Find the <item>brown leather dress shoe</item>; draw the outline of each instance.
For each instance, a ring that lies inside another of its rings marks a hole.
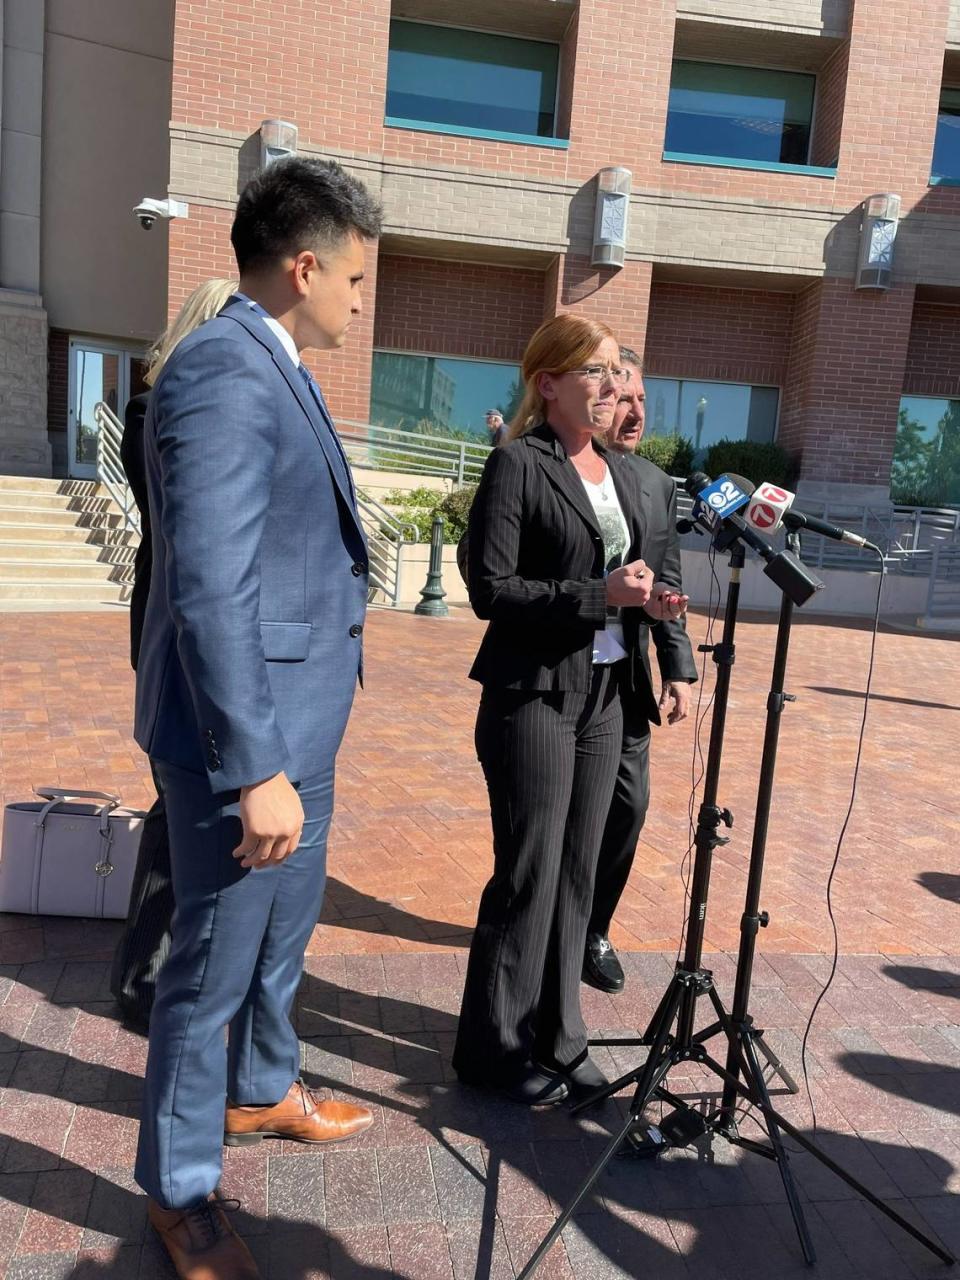
[[[236,1234],[224,1213],[223,1204],[239,1207],[238,1201],[222,1202],[211,1196],[208,1200],[189,1209],[167,1210],[152,1200],[148,1201],[148,1218],[167,1250],[181,1280],[261,1280],[261,1274],[245,1243]]]
[[[274,1138],[311,1144],[324,1143],[345,1139],[368,1128],[373,1123],[373,1114],[368,1108],[334,1100],[319,1101],[300,1080],[294,1082],[284,1100],[272,1106],[243,1107],[228,1103],[225,1116],[224,1143],[229,1146],[255,1145],[265,1138]]]

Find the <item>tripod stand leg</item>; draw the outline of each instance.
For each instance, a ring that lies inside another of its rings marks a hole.
[[[777,1055],[766,1042],[762,1034],[758,1032],[751,1032],[751,1038],[752,1042],[762,1055],[770,1067],[780,1079],[791,1094],[795,1095],[799,1093],[799,1086]]]
[[[650,1100],[663,1077],[676,1060],[672,1051],[666,1048],[686,986],[680,975],[676,974],[667,989],[648,1030],[653,1036],[653,1045],[641,1070],[630,1074],[639,1079],[628,1114],[621,1128],[613,1137],[572,1201],[563,1211],[516,1280],[524,1280],[534,1274],[540,1262],[613,1157]],[[579,1106],[577,1110],[592,1103],[596,1097],[607,1095],[608,1090],[601,1090]]]
[[[953,1265],[958,1260],[944,1248],[885,1203],[779,1114],[767,1103],[762,1108],[768,1124],[772,1121],[817,1160],[861,1195],[877,1209],[946,1264]]]
[[[903,1230],[948,1265],[956,1264],[957,1259],[929,1236],[922,1232],[890,1206],[886,1204],[867,1187],[828,1155],[772,1107],[761,1074],[758,1087],[751,1088],[708,1056],[704,1056],[703,1063],[736,1091],[760,1108],[772,1140],[774,1127],[778,1132],[778,1142],[780,1129],[787,1134],[811,1155]],[[752,1052],[752,1045],[739,1045],[742,1054],[748,1047]],[[759,1063],[755,1070],[759,1075]]]
[[[748,1034],[741,1039],[742,1056],[745,1060],[753,1089],[760,1098],[768,1135],[775,1154],[778,1168],[805,1259],[810,1266],[817,1259],[786,1151],[783,1144],[775,1113],[772,1108],[762,1069],[758,1060],[753,1037]]]
[[[574,1198],[561,1214],[519,1275],[517,1280],[524,1280],[534,1274],[543,1258],[560,1235],[568,1222],[584,1199],[588,1195],[610,1161],[616,1153],[636,1119],[632,1108],[621,1128],[611,1139],[600,1158],[591,1170],[586,1180]]]

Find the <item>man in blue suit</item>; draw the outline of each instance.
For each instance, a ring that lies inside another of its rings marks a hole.
[[[362,634],[368,583],[367,555],[349,469],[322,394],[299,358],[303,348],[337,349],[359,309],[365,242],[380,234],[381,209],[366,188],[333,163],[292,158],[264,169],[241,194],[231,235],[240,273],[240,290],[220,314],[180,343],[154,387],[145,429],[145,455],[154,541],[152,578],[137,672],[136,738],[153,762],[165,791],[176,905],[171,956],[160,975],[153,1014],[136,1176],[150,1198],[149,1215],[184,1280],[245,1280],[259,1273],[216,1199],[224,1141],[238,1146],[278,1137],[312,1143],[347,1137],[372,1122],[368,1109],[315,1098],[299,1080],[300,1046],[288,1016],[302,973],[304,951],[321,906],[336,757],[362,667]]]

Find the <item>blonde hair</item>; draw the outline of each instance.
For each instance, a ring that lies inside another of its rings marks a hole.
[[[228,299],[238,289],[238,281],[217,278],[206,281],[195,289],[186,300],[175,318],[151,346],[144,361],[146,366],[144,380],[148,386],[153,386],[163,366],[175,348],[188,334],[219,313]]]
[[[605,323],[569,313],[562,313],[543,323],[529,340],[522,359],[521,372],[525,387],[523,398],[509,425],[508,438],[513,441],[546,418],[546,403],[537,385],[538,375],[542,373],[560,374],[584,366],[604,339],[616,337]]]

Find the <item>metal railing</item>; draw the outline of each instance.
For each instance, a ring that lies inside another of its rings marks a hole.
[[[121,534],[131,531],[140,534],[140,516],[121,461],[120,447],[124,429],[122,423],[108,406],[102,400],[94,406],[94,417],[99,429],[97,436],[97,476],[121,511],[123,518]]]
[[[392,512],[375,500],[358,492],[357,503],[367,540],[369,573],[370,600],[375,601],[379,592],[395,607],[399,600],[402,547],[418,542],[419,534],[415,525],[397,518]]]
[[[925,612],[927,618],[954,617],[960,616],[960,544],[943,542],[932,547],[930,574]]]
[[[340,420],[337,424],[337,431],[350,461],[356,467],[446,478],[458,485],[478,482],[491,447],[480,441],[476,443],[394,429],[348,420]]]

